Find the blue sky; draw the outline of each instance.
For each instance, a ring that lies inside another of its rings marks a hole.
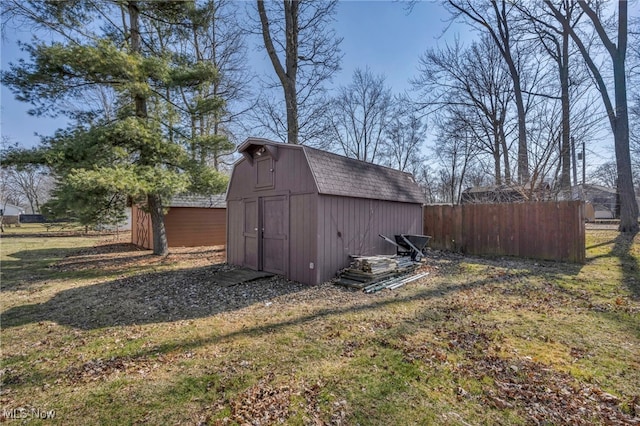
[[[336,32],[343,40],[341,47],[344,54],[342,69],[334,78],[335,86],[348,84],[355,69],[369,67],[373,73],[385,75],[387,84],[397,93],[409,89],[408,80],[415,75],[419,57],[425,50],[452,38],[460,26],[450,29],[443,38],[439,38],[447,26],[447,12],[436,2],[420,2],[415,5],[411,13],[406,12],[405,3],[392,1],[343,1],[339,3],[335,26]],[[55,119],[44,117],[34,117],[27,114],[30,105],[16,101],[11,91],[1,87],[1,121],[2,135],[26,146],[33,146],[39,143],[39,137],[35,134],[52,135],[58,128],[67,126],[64,117]],[[23,31],[15,34],[6,34],[2,41],[1,58],[2,69],[6,69],[8,63],[17,61],[22,55],[17,46],[17,40],[30,41],[31,33]],[[256,68],[271,71],[265,57],[262,64],[255,64]],[[260,61],[260,55],[251,55],[252,60]],[[254,47],[257,42],[251,39],[250,49]]]

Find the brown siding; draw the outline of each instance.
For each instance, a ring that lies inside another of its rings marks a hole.
[[[318,198],[318,240],[317,244],[318,256],[318,284],[333,278],[338,270],[347,266],[350,254],[357,255],[392,254],[396,252],[396,247],[382,239],[377,234],[382,234],[391,238],[396,234],[405,233],[418,234],[422,232],[422,207],[417,204],[413,204],[325,195]]]
[[[169,247],[185,247],[226,245],[226,209],[215,208],[200,208],[172,207],[165,216],[165,225]],[[150,215],[146,213],[136,205],[132,205],[132,244],[148,249],[153,249],[153,235]]]
[[[169,247],[186,247],[205,246],[226,245],[226,209],[216,208],[176,207],[170,208],[165,216],[165,225],[168,243]]]
[[[484,255],[507,255],[583,263],[585,259],[585,240],[583,208],[580,201],[553,203],[474,204],[455,206],[426,206],[424,210],[424,234],[433,236],[429,246],[437,249],[458,250],[471,254]]]

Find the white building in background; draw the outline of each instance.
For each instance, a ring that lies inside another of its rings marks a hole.
[[[18,216],[25,213],[24,209],[18,206],[11,204],[7,203],[6,204],[4,200],[0,200],[0,216]]]

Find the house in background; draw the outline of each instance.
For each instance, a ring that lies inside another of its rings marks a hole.
[[[227,263],[283,275],[290,279],[307,284],[318,284],[333,278],[337,271],[349,265],[349,255],[395,254],[395,247],[381,239],[378,234],[390,236],[401,233],[421,234],[423,228],[422,207],[425,195],[410,174],[301,145],[283,144],[261,139],[249,138],[237,150],[243,156],[234,166],[227,193]]]
[[[20,215],[24,214],[25,210],[18,206],[9,203],[3,200],[0,200],[0,215],[3,225],[18,225],[20,222]]]
[[[600,219],[615,219],[619,217],[618,201],[616,188],[610,188],[598,185],[584,184],[580,184],[572,187],[572,195],[574,199],[580,200],[584,200],[587,204],[585,211],[585,218],[590,221]]]
[[[165,228],[169,247],[186,247],[226,245],[226,203],[223,195],[211,195],[207,196],[191,195],[180,195],[172,198],[167,204],[168,210],[165,216]],[[149,249],[153,249],[153,234],[150,215],[139,206],[134,204],[132,208],[132,243],[141,247]]]

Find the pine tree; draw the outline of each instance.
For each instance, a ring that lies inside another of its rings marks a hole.
[[[44,141],[44,159],[60,180],[51,208],[59,212],[71,208],[85,221],[93,222],[108,217],[116,217],[128,197],[145,204],[151,216],[154,239],[154,254],[165,255],[168,251],[164,222],[164,202],[174,194],[182,192],[220,192],[226,186],[226,178],[207,164],[207,153],[198,148],[205,140],[211,145],[229,143],[223,136],[181,133],[180,115],[174,111],[187,108],[174,98],[183,87],[196,91],[211,84],[219,77],[212,63],[186,60],[177,42],[158,46],[144,39],[152,27],[165,26],[168,30],[189,25],[195,6],[193,2],[94,2],[77,0],[73,2],[14,2],[15,16],[27,17],[36,25],[54,28],[61,37],[57,42],[46,44],[37,40],[24,46],[31,59],[11,66],[2,76],[2,81],[12,89],[18,99],[32,103],[34,114],[65,114],[76,119],[77,124]],[[103,108],[67,108],[82,100],[88,91],[99,89],[112,94],[116,104]],[[225,103],[215,96],[200,97],[191,112],[199,117],[218,114]],[[106,114],[105,109],[114,110],[114,114]]]

